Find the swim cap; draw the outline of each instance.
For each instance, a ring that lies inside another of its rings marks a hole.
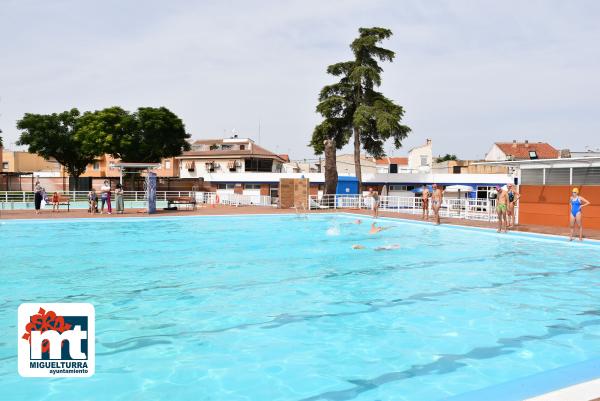
[[[573,188],[572,192],[579,193],[579,189],[577,188]]]

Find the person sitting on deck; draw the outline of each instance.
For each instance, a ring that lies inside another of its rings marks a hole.
[[[59,211],[60,196],[59,196],[58,192],[54,192],[52,196],[52,203],[53,207],[52,211]]]
[[[88,193],[88,203],[89,207],[88,208],[88,213],[97,213],[97,195],[94,188]]]

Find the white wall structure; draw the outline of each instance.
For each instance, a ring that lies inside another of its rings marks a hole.
[[[500,147],[495,144],[494,144],[490,150],[488,152],[485,157],[485,161],[502,161],[506,160],[507,156],[500,148]]]
[[[408,156],[408,166],[411,171],[430,172],[433,160],[432,151],[432,143],[431,139],[427,139],[427,142],[423,145],[414,148],[409,151]]]

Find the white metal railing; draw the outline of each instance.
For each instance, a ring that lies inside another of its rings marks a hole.
[[[255,206],[273,206],[271,200],[271,196],[257,195],[247,195],[231,193],[214,194],[213,197],[215,199],[215,203],[227,205],[242,206],[252,205]]]
[[[273,206],[271,196],[255,195],[229,194],[218,194],[214,192],[184,191],[157,191],[156,198],[157,201],[167,201],[171,198],[190,197],[194,197],[197,203],[210,205],[221,204],[226,205],[245,206],[249,205],[260,206]],[[26,209],[33,208],[34,196],[34,192],[30,191],[0,191],[0,209]],[[62,196],[68,196],[71,203],[80,202],[87,205],[89,191],[56,191]],[[124,191],[123,196],[125,202],[142,202],[147,201],[146,191]],[[46,193],[49,202],[54,192]],[[116,197],[112,191],[112,201]],[[100,197],[100,192],[97,192],[97,196]]]
[[[440,210],[440,216],[445,217],[452,217],[472,220],[493,221],[497,221],[496,204],[496,200],[492,199],[464,198],[452,198],[444,197]],[[309,209],[313,210],[320,209],[372,209],[374,200],[369,196],[336,194],[338,195],[309,196]],[[423,201],[421,197],[380,196],[380,203],[379,210],[418,215],[422,214],[422,209]],[[429,211],[430,215],[433,213],[430,200]]]

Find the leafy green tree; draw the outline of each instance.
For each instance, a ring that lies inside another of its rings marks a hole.
[[[403,139],[410,133],[410,127],[400,124],[404,113],[404,109],[375,89],[381,85],[382,70],[378,62],[393,61],[395,53],[378,45],[393,34],[390,29],[376,27],[359,29],[359,37],[354,40],[350,46],[355,60],[330,65],[326,72],[340,78],[338,82],[324,87],[321,91],[317,110],[325,120],[314,129],[311,145],[318,155],[324,151],[324,140],[333,138],[339,150],[353,138],[355,171],[360,186],[362,179],[360,160],[361,146],[368,153],[375,157],[385,156],[384,145],[387,140],[392,139],[395,147],[399,148]]]
[[[84,172],[88,164],[94,161],[95,157],[102,153],[84,148],[77,134],[77,129],[80,116],[80,112],[74,108],[68,111],[48,115],[27,113],[17,123],[17,128],[22,131],[17,145],[27,145],[29,153],[35,153],[46,159],[53,158],[57,160],[77,182],[77,178]]]
[[[442,157],[440,157],[436,158],[436,162],[438,163],[446,161],[457,160],[457,156],[453,154],[446,154]]]
[[[107,153],[126,162],[158,162],[163,158],[181,155],[182,151],[191,149],[188,140],[191,136],[185,132],[185,127],[181,119],[165,107],[155,108],[147,107],[139,108],[134,114],[117,107],[112,107],[101,110],[84,114],[82,118],[80,131],[81,139],[89,149],[102,149],[102,153]]]
[[[3,140],[1,136],[0,137],[0,148],[3,147]],[[0,130],[0,135],[2,132],[2,130]]]

